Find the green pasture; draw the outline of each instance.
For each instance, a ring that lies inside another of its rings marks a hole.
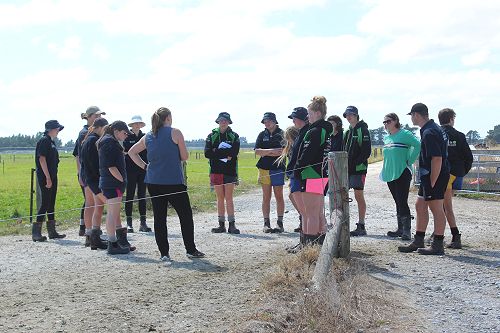
[[[30,223],[29,217],[31,168],[35,166],[33,154],[0,154],[0,235],[25,233],[29,231]],[[56,206],[56,218],[63,228],[78,225],[83,196],[77,180],[75,160],[70,153],[61,153],[58,177],[59,182]],[[191,202],[194,212],[209,211],[215,211],[215,194],[210,190],[208,174],[208,163],[202,152],[192,150],[187,165],[188,186]],[[240,182],[236,189],[235,195],[240,194],[257,187],[257,170],[255,166],[257,160],[253,150],[241,150],[239,157],[239,176]],[[370,162],[382,159],[379,151],[376,158],[372,157]],[[134,214],[137,214],[137,209],[134,205]],[[36,203],[35,201],[34,213],[36,215]],[[148,209],[152,208],[148,203]]]

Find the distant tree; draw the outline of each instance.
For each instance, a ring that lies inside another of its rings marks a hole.
[[[487,133],[486,140],[495,143],[500,143],[500,124],[494,126],[493,130],[489,130]]]
[[[240,144],[247,144],[248,143],[246,137],[240,137]]]
[[[75,141],[71,140],[70,140],[63,146],[66,148],[70,148],[75,146]]]
[[[468,143],[470,144],[474,144],[478,143],[481,139],[480,134],[475,130],[469,130],[465,135]]]
[[[371,141],[372,145],[383,145],[383,139],[386,134],[387,134],[383,126],[378,128],[369,130],[370,136]]]
[[[411,127],[407,124],[405,124],[402,128],[407,130],[411,132],[415,135],[418,129],[417,127]]]

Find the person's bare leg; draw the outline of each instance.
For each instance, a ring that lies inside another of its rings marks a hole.
[[[272,190],[272,186],[270,185],[266,185],[262,184],[262,195],[263,193],[262,200],[262,211],[263,217],[269,219],[270,213],[270,205]]]
[[[428,205],[433,215],[434,223],[434,235],[436,236],[438,235],[443,236],[444,234],[446,223],[446,217],[444,211],[443,204],[443,200],[431,200],[433,201],[428,201]]]
[[[366,202],[364,196],[364,191],[362,190],[356,190],[355,188],[354,192],[356,201],[358,206],[358,210],[359,222],[363,224],[364,224],[366,213]]]
[[[456,221],[453,209],[453,205],[452,200],[454,191],[451,189],[447,189],[444,196],[444,200],[443,202],[446,219],[450,228],[454,228],[457,227],[456,222]]]

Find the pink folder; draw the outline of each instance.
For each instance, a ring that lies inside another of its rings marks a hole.
[[[327,186],[328,182],[328,178],[319,178],[315,179],[307,179],[306,182],[306,186],[305,191],[308,193],[312,193],[324,195],[326,186]]]

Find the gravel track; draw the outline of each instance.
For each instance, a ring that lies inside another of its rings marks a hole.
[[[34,244],[27,236],[0,236],[0,331],[33,332],[142,332],[153,331],[176,332],[228,332],[255,313],[255,305],[262,298],[261,281],[285,255],[283,248],[298,241],[298,235],[291,233],[277,234],[263,234],[261,230],[260,191],[253,191],[235,198],[237,224],[243,235],[216,235],[209,232],[216,223],[216,214],[206,213],[195,215],[195,237],[198,248],[208,255],[204,260],[189,260],[185,256],[177,217],[168,218],[173,265],[167,266],[160,262],[153,234],[135,233],[128,238],[139,249],[132,254],[110,257],[103,251],[92,251],[82,246],[83,239],[77,236],[77,229],[70,230],[67,239]],[[434,257],[397,253],[397,246],[403,242],[386,239],[385,233],[395,225],[394,206],[388,188],[377,179],[382,163],[370,165],[366,189],[368,211],[366,220],[369,236],[351,239],[352,255],[365,263],[372,276],[393,286],[406,296],[401,301],[415,309],[426,322],[421,331],[442,332],[498,332],[500,325],[500,262],[499,229],[500,203],[455,198],[457,220],[463,236],[464,250],[447,250],[446,256]],[[290,230],[296,226],[297,214],[292,211],[285,216],[285,229]],[[356,221],[356,208],[354,202],[351,206],[351,225]],[[415,193],[410,193],[410,203],[414,205]],[[400,313],[394,317],[405,317]]]

